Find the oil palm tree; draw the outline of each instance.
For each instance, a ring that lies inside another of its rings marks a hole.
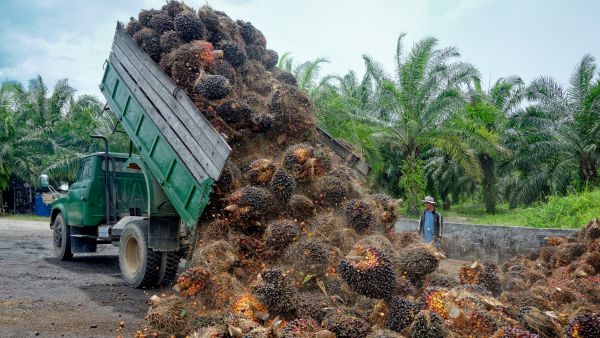
[[[508,117],[514,114],[517,109],[519,108],[524,96],[524,85],[522,80],[516,75],[498,79],[488,91],[483,91],[479,80],[474,81],[474,88],[470,92],[470,102],[465,106],[466,113],[468,118],[487,130],[502,137],[505,130]],[[497,172],[496,168],[498,160],[507,158],[509,151],[501,144],[498,151],[491,153],[485,150],[479,151],[477,155],[482,172],[482,194],[485,207],[487,213],[495,213],[498,195],[497,182]]]
[[[415,44],[408,54],[404,55],[404,33],[398,37],[395,60],[396,70],[394,78],[387,76],[380,65],[367,56],[364,57],[368,72],[375,82],[376,102],[374,109],[370,113],[372,118],[378,121],[385,130],[373,136],[383,145],[400,153],[402,158],[399,181],[407,201],[408,213],[415,214],[423,194],[425,185],[424,162],[426,150],[435,148],[457,163],[469,176],[478,181],[482,176],[476,150],[485,150],[494,154],[499,151],[497,135],[462,115],[461,110],[465,102],[465,96],[463,92],[480,74],[471,64],[455,60],[461,55],[455,47],[437,49],[437,39],[430,37],[425,38]]]
[[[115,121],[109,114],[101,114],[103,105],[99,100],[92,96],[85,95],[75,98],[75,91],[66,80],[60,80],[50,91],[41,77],[38,76],[30,81],[27,88],[16,82],[3,82],[0,89],[0,188],[5,188],[10,175],[16,176],[31,184],[36,184],[36,177],[43,172],[52,172],[55,178],[72,178],[79,158],[96,147],[89,138],[89,134],[101,133],[109,136]],[[121,135],[112,135],[112,143],[119,145],[116,149],[124,151],[127,143]]]
[[[34,183],[36,174],[42,165],[44,158],[54,151],[55,143],[47,137],[45,128],[36,128],[36,124],[27,119],[26,115],[23,111],[24,107],[32,106],[26,101],[27,91],[19,84],[15,82],[4,82],[0,88],[0,115],[2,116],[0,140],[0,189],[6,189],[11,173],[30,183]]]
[[[373,86],[370,75],[366,74],[360,80],[353,70],[342,76],[328,76],[328,81],[323,83],[318,90],[313,91],[312,96],[318,109],[316,115],[321,127],[333,136],[346,141],[354,146],[356,151],[364,156],[372,167],[373,171],[377,173],[384,170],[379,150],[371,135],[381,129],[378,124],[368,112],[374,103]]]
[[[596,72],[597,68],[594,58],[585,54],[570,77],[569,86],[565,89],[550,77],[539,77],[533,80],[527,90],[527,96],[532,105],[512,116],[510,134],[507,142],[513,150],[514,156],[508,164],[514,171],[506,183],[513,206],[519,203],[530,203],[551,193],[564,193],[569,189],[583,189],[598,185],[598,169],[600,165],[599,143],[600,129],[600,75]]]

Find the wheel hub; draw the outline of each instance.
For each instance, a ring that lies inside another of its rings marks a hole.
[[[139,268],[141,263],[140,252],[140,247],[138,241],[133,237],[127,238],[127,240],[124,252],[124,267],[127,273],[132,275],[136,273]]]

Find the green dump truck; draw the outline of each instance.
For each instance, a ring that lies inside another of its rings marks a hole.
[[[182,250],[189,241],[189,237],[208,202],[213,182],[218,179],[231,150],[227,143],[204,116],[198,111],[189,98],[134,42],[119,22],[117,26],[110,55],[104,66],[104,73],[100,88],[107,101],[107,105],[131,140],[130,153],[114,153],[109,151],[109,145],[105,136],[91,136],[104,140],[104,151],[82,158],[76,182],[71,185],[68,194],[52,202],[51,223],[55,255],[62,260],[70,259],[73,254],[95,252],[98,244],[112,244],[119,247],[119,264],[123,280],[132,287],[147,287],[170,284],[175,277]]]
[[[104,141],[104,151],[88,155],[81,160],[76,182],[72,184],[67,194],[52,203],[51,222],[55,255],[62,260],[71,259],[73,254],[96,252],[98,244],[113,244],[119,247],[119,264],[123,280],[132,287],[150,287],[169,284],[175,278],[182,251],[187,247],[196,224],[208,203],[213,184],[219,177],[232,149],[205,117],[199,112],[185,92],[175,85],[150,57],[136,45],[121,23],[118,22],[110,55],[104,66],[104,73],[100,88],[107,101],[107,108],[116,116],[121,127],[129,136],[131,145],[129,153],[110,153],[107,138],[101,135],[91,136]],[[343,159],[347,165],[363,175],[367,175],[370,168],[361,158],[320,129],[320,140]]]

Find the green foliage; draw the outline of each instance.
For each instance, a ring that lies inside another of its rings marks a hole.
[[[499,207],[496,214],[492,215],[486,214],[484,208],[479,204],[466,204],[455,206],[451,212],[444,212],[444,216],[448,222],[453,220],[478,224],[491,224],[515,226],[523,226],[543,228],[579,228],[588,223],[590,219],[598,218],[600,214],[600,188],[592,191],[579,193],[572,193],[565,196],[550,196],[546,203],[538,202],[529,207],[511,209],[505,204]]]
[[[99,134],[109,135],[116,121],[108,113],[102,114],[103,104],[95,97],[86,95],[78,97],[74,96],[75,90],[69,86],[67,80],[60,80],[50,91],[39,75],[30,81],[27,88],[16,82],[3,82],[0,88],[0,191],[7,188],[11,175],[33,185],[37,185],[37,178],[42,172],[50,173],[53,180],[73,180],[80,157],[91,151],[100,150],[100,146],[89,138],[90,134]],[[127,138],[122,135],[110,135],[113,150],[126,150]]]
[[[470,64],[458,60],[460,55],[456,47],[438,48],[436,38],[428,37],[420,40],[406,53],[404,45],[405,34],[401,34],[397,40],[394,75],[389,76],[380,64],[368,56],[364,56],[366,71],[362,78],[352,71],[343,76],[326,76],[319,80],[319,67],[326,59],[316,59],[296,66],[289,54],[283,54],[278,66],[296,75],[300,87],[312,96],[318,108],[317,118],[321,126],[333,136],[349,143],[373,167],[371,179],[377,189],[405,198],[405,203],[412,212],[424,193],[433,195],[447,206],[477,197],[488,213],[495,213],[499,202],[507,202],[510,209],[544,200],[549,196],[563,195],[570,191],[579,191],[598,186],[600,123],[600,79],[594,58],[588,55],[584,56],[571,77],[569,88],[565,89],[550,77],[538,77],[527,87],[517,75],[501,78],[486,90],[482,89],[477,70]],[[501,210],[496,217],[503,217]]]
[[[556,196],[550,196],[548,202],[538,209],[535,217],[528,222],[533,226],[544,227],[558,227],[575,228],[580,227],[600,215],[600,190],[593,190],[595,191],[576,194],[571,194],[562,197]]]
[[[464,107],[465,118],[487,133],[497,146],[493,149],[482,146],[474,147],[476,152],[482,175],[481,180],[482,195],[487,213],[495,213],[498,194],[496,163],[509,157],[510,151],[499,141],[506,129],[507,116],[511,115],[516,107],[521,103],[523,96],[522,80],[517,75],[505,78],[500,78],[487,93],[482,90],[479,80],[474,80],[474,88],[469,91],[470,102]],[[461,197],[454,193],[453,197],[457,200]]]
[[[429,150],[446,156],[475,181],[479,181],[481,176],[479,165],[475,153],[476,149],[497,149],[497,140],[494,135],[461,113],[461,109],[465,102],[461,89],[469,86],[479,75],[476,69],[470,64],[454,60],[460,55],[455,47],[437,49],[437,39],[429,37],[417,42],[405,57],[403,47],[404,34],[399,37],[397,45],[395,78],[388,77],[380,65],[367,56],[364,57],[368,74],[374,79],[376,96],[373,110],[380,126],[389,128],[373,135],[377,140],[389,149],[396,149],[404,162],[417,158],[422,166]],[[411,186],[402,186],[408,204],[408,192],[415,193],[423,188],[424,181],[418,185],[413,178],[398,181]]]
[[[504,195],[512,207],[521,204],[528,204],[552,194],[563,194],[572,189],[580,191],[598,185],[598,171],[600,158],[598,153],[600,124],[600,77],[596,72],[595,60],[587,54],[582,59],[571,76],[570,85],[566,90],[550,77],[539,77],[533,80],[526,92],[530,105],[517,111],[510,119],[505,140],[507,145],[513,152],[514,156],[503,165],[507,173],[502,181]]]

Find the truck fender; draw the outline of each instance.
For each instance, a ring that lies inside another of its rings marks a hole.
[[[126,225],[132,222],[142,220],[148,221],[148,217],[138,216],[124,216],[114,225],[112,226],[111,231],[111,237],[113,242],[118,241],[122,232]]]
[[[64,207],[63,205],[54,205],[51,211],[50,227],[52,230],[54,221],[55,220],[57,215],[60,213],[63,215],[63,218],[65,222],[65,224],[69,224],[68,217],[67,213],[65,212]]]

